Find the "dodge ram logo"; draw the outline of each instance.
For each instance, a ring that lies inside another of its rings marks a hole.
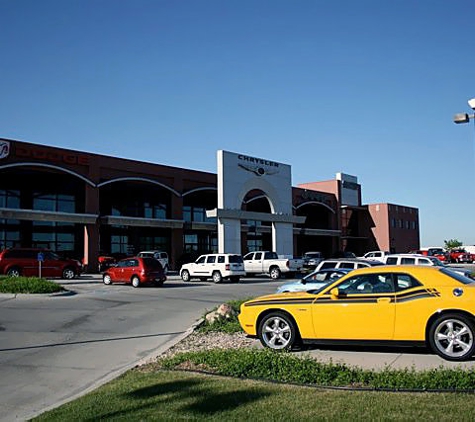
[[[10,142],[8,141],[0,141],[0,159],[2,159],[8,157],[10,150]]]
[[[267,169],[263,167],[257,166],[259,165],[242,164],[238,164],[240,167],[246,170],[254,173],[258,176],[268,175],[272,175],[278,173],[279,170],[277,168],[271,169]]]

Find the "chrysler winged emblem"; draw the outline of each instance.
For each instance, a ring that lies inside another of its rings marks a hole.
[[[278,169],[268,169],[261,167],[257,165],[243,164],[239,164],[237,165],[246,170],[254,173],[258,176],[268,175],[272,175],[278,173]]]
[[[8,141],[0,141],[0,159],[2,159],[8,157],[10,150],[10,142]]]

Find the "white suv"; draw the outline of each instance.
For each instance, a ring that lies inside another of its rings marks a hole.
[[[198,278],[205,282],[208,278],[212,278],[213,282],[219,283],[224,279],[229,279],[234,282],[239,282],[241,276],[247,275],[244,269],[243,257],[239,254],[205,254],[207,255],[202,255],[194,262],[182,265],[180,271],[180,275],[183,281],[190,281],[191,278]]]
[[[169,260],[168,255],[167,253],[162,251],[153,250],[151,251],[143,251],[138,253],[137,256],[140,257],[150,257],[158,260],[162,266],[165,274],[167,274],[169,270]]]
[[[391,254],[386,256],[384,262],[388,265],[418,265],[441,266],[445,266],[444,263],[437,258],[432,256],[428,256],[416,254]]]

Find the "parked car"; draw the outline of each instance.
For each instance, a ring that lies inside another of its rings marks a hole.
[[[40,274],[40,264],[41,266],[41,278],[52,277],[57,277],[67,279],[72,279],[81,274],[83,267],[80,261],[61,257],[52,251],[47,249],[37,248],[8,248],[0,252],[0,274],[5,274],[14,277],[22,276],[29,277],[38,277]]]
[[[291,348],[300,343],[334,342],[338,344],[355,342],[372,344],[376,341],[383,344],[394,342],[410,345],[429,346],[432,351],[448,361],[463,361],[471,359],[475,352],[475,281],[444,267],[428,266],[406,266],[403,271],[393,266],[380,265],[368,268],[357,269],[320,289],[309,292],[284,293],[262,296],[243,303],[238,317],[241,327],[249,336],[258,338],[264,346],[275,350]]]
[[[370,251],[366,253],[361,257],[359,257],[363,259],[378,260],[376,261],[384,262],[384,260],[385,256],[389,254],[389,251],[383,251],[380,250],[376,251]]]
[[[391,254],[386,256],[384,263],[388,265],[417,265],[440,266],[445,266],[445,264],[437,258],[433,256],[428,256],[420,254],[411,254]]]
[[[450,262],[455,263],[471,263],[473,262],[472,255],[469,253],[464,249],[453,249],[449,251],[450,257]]]
[[[307,252],[302,256],[304,269],[309,270],[313,270],[324,258],[322,252],[315,251],[317,252]]]
[[[213,282],[218,283],[222,282],[224,279],[228,279],[234,282],[239,282],[240,277],[247,275],[244,269],[243,257],[239,254],[222,254],[209,254],[201,255],[195,262],[184,264],[180,270],[180,275],[183,281],[189,281],[193,278],[197,278],[203,281],[212,278]]]
[[[246,254],[243,258],[246,275],[250,277],[259,274],[265,274],[269,275],[271,279],[278,279],[282,276],[289,277],[294,277],[296,273],[300,272],[302,269],[304,264],[303,259],[291,258],[280,258],[276,252],[268,251],[254,251]]]
[[[312,290],[319,289],[325,285],[347,274],[351,269],[335,268],[331,268],[318,271],[314,271],[298,281],[286,283],[281,286],[277,289],[277,293],[289,292],[306,291]]]
[[[370,260],[359,258],[330,258],[322,261],[318,264],[315,270],[321,270],[329,268],[340,268],[353,269],[366,267],[373,266],[384,265],[382,262],[374,260]]]
[[[102,276],[104,284],[109,285],[113,283],[121,283],[130,284],[136,288],[143,284],[152,284],[160,286],[167,280],[162,266],[159,261],[153,258],[145,257],[132,257],[120,260],[113,266],[105,270]]]
[[[155,250],[150,250],[152,251],[142,251],[137,254],[138,257],[150,257],[158,260],[162,266],[164,270],[165,274],[167,274],[169,270],[169,260],[167,252]]]

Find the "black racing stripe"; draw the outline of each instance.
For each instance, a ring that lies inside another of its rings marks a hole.
[[[299,305],[304,304],[311,304],[314,300],[313,298],[291,299],[285,298],[287,299],[276,299],[260,300],[255,302],[245,303],[244,305],[245,307],[269,305],[290,305],[295,304]]]
[[[432,299],[435,298],[435,295],[426,292],[424,292],[417,293],[419,294],[403,297],[397,297],[396,299],[396,303],[402,303],[411,301],[416,300],[424,299],[428,298]]]

